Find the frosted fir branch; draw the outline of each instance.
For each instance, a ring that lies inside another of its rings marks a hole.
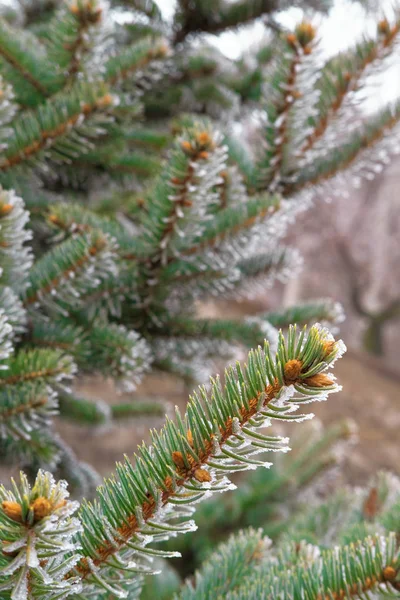
[[[76,366],[69,356],[58,350],[40,349],[35,349],[31,350],[22,350],[7,360],[7,369],[0,370],[0,391],[12,386],[28,382],[40,381],[48,384],[52,386],[61,382],[65,379],[69,379],[76,373]]]
[[[55,391],[48,385],[44,381],[39,379],[31,382],[27,381],[25,386],[20,386],[10,385],[1,387],[0,392],[1,405],[0,412],[1,419],[0,428],[0,436],[3,440],[9,437],[17,441],[21,438],[27,440],[31,439],[32,430],[40,431],[49,427],[51,417],[57,413],[57,396]]]
[[[22,333],[26,332],[27,320],[27,315],[19,296],[9,287],[0,285],[0,305],[5,316],[12,327],[12,338],[15,340],[19,339]],[[0,276],[0,284],[1,282],[1,274]]]
[[[219,197],[217,209],[224,209],[230,206],[238,206],[247,200],[247,191],[241,174],[236,166],[229,166],[226,170],[221,172],[220,175],[223,181],[218,186],[218,193]]]
[[[219,297],[222,295],[230,295],[240,277],[240,270],[234,265],[224,267],[217,262],[205,261],[201,259],[192,262],[182,261],[178,259],[170,263],[163,271],[160,283],[160,288],[166,296],[165,305],[170,315],[180,315],[182,304],[187,301],[200,300],[208,296]]]
[[[276,247],[279,240],[285,233],[289,224],[293,222],[298,214],[309,206],[311,199],[308,191],[301,195],[296,203],[285,200],[278,196],[261,195],[257,197],[250,197],[245,204],[219,211],[207,224],[203,235],[198,237],[192,247],[183,242],[179,249],[180,256],[191,261],[200,261],[207,267],[222,270],[232,266],[232,260],[235,267],[242,260],[251,258],[254,254],[272,252]]]
[[[377,37],[373,39],[365,38],[352,49],[335,57],[327,63],[321,74],[317,87],[320,92],[320,97],[316,108],[317,114],[310,119],[309,132],[300,151],[300,155],[304,155],[304,164],[310,162],[315,154],[310,152],[318,142],[318,152],[323,152],[322,144],[325,138],[325,145],[329,140],[332,144],[339,136],[332,131],[333,126],[340,132],[339,120],[351,111],[351,106],[355,103],[356,93],[366,82],[367,78],[377,70],[381,70],[386,57],[395,50],[397,36],[399,29],[398,23],[392,26],[385,18],[377,25]],[[329,138],[328,128],[332,132]]]
[[[2,270],[1,281],[2,285],[10,286],[17,292],[23,291],[27,284],[27,275],[32,263],[32,255],[30,247],[25,244],[31,239],[32,233],[26,229],[26,225],[29,219],[29,213],[25,210],[23,200],[12,191],[3,190],[0,185],[0,265]]]
[[[276,560],[267,561],[264,569],[260,568],[251,582],[236,592],[228,596],[229,600],[255,600],[261,597],[270,600],[282,597],[303,598],[307,600],[318,598],[340,597],[347,598],[364,598],[373,593],[390,594],[396,591],[399,554],[399,549],[395,533],[384,535],[369,536],[350,545],[343,545],[331,550],[320,551],[317,547],[301,545],[302,553],[296,550],[295,544],[283,549]],[[292,567],[291,559],[304,558]]]
[[[387,472],[382,471],[373,475],[364,488],[354,488],[346,487],[340,488],[322,502],[310,497],[310,494],[303,496],[304,510],[294,517],[282,536],[282,544],[303,539],[316,541],[319,546],[327,548],[339,544],[356,542],[361,538],[381,532],[398,531],[398,511],[400,504],[400,481],[397,477]]]
[[[149,247],[148,254],[160,259],[163,264],[177,252],[181,238],[189,241],[202,233],[207,212],[212,207],[218,205],[218,194],[214,189],[217,184],[221,183],[221,172],[225,169],[227,156],[225,147],[221,145],[222,139],[218,133],[214,133],[209,127],[199,123],[178,139],[166,169],[159,180],[149,199],[148,212],[143,224],[145,238]]]
[[[47,253],[35,263],[29,275],[29,285],[24,297],[24,306],[36,308],[42,305],[64,314],[68,314],[68,306],[79,307],[81,295],[95,289],[100,282],[108,277],[116,274],[115,249],[115,243],[111,238],[96,231],[67,240]]]
[[[0,362],[4,361],[12,354],[13,350],[13,346],[12,342],[13,336],[13,328],[9,322],[8,318],[3,309],[0,309]],[[8,368],[3,363],[2,368]]]
[[[2,74],[7,81],[12,84],[17,102],[25,106],[34,107],[55,92],[58,76],[51,67],[44,52],[42,47],[30,32],[17,30],[10,26],[4,19],[0,20],[0,59]]]
[[[302,61],[313,51],[313,43],[316,33],[315,29],[311,23],[302,22],[295,28],[294,32],[286,35],[285,39],[280,42],[280,50],[277,54],[275,68],[269,79],[263,94],[265,98],[265,114],[264,141],[265,151],[258,164],[259,174],[259,189],[266,189],[271,192],[279,191],[283,172],[287,169],[288,150],[287,146],[290,141],[293,107],[301,95],[298,78],[300,74]]]
[[[306,338],[304,330],[298,337],[294,328],[290,330],[287,342],[281,336],[276,357],[272,360],[268,347],[250,353],[247,367],[242,368],[239,364],[226,373],[226,382],[223,388],[218,379],[212,382],[210,394],[203,387],[194,395],[183,418],[177,412],[176,423],[169,421],[161,432],[153,434],[153,444],[150,448],[140,447],[134,468],[129,461],[117,466],[118,479],[109,479],[99,490],[99,501],[93,505],[84,504],[79,514],[85,529],[80,539],[83,557],[69,576],[78,574],[83,583],[85,594],[98,593],[102,589],[119,597],[127,597],[128,581],[136,581],[139,573],[148,570],[143,562],[146,552],[152,553],[152,549],[146,547],[150,539],[156,541],[172,534],[193,529],[193,523],[187,520],[193,510],[189,505],[214,492],[232,488],[226,474],[269,464],[254,457],[261,452],[280,449],[279,443],[259,432],[258,427],[267,423],[269,419],[300,420],[308,417],[293,413],[300,404],[318,399],[325,399],[328,394],[338,389],[332,378],[324,371],[343,351],[343,343],[334,341],[326,331],[314,326]],[[117,571],[123,566],[126,585]],[[117,503],[113,499],[115,494],[122,500]]]
[[[284,283],[297,276],[303,266],[303,259],[297,249],[289,247],[283,247],[278,245],[268,253],[252,255],[238,263],[238,267],[240,275],[232,289],[231,295],[238,299],[251,299],[259,296],[272,286],[277,281]]]
[[[118,253],[123,256],[132,252],[140,253],[140,244],[121,222],[114,218],[99,215],[80,204],[69,202],[57,202],[49,205],[46,218],[51,230],[55,232],[54,241],[58,242],[68,237],[86,234],[98,230],[109,236],[116,242]]]
[[[29,314],[30,328],[25,340],[39,348],[46,348],[58,350],[65,352],[74,357],[77,362],[81,362],[86,359],[90,352],[90,346],[87,333],[83,328],[71,323],[69,320],[58,315],[50,317],[35,312]]]
[[[343,306],[340,303],[329,298],[325,299],[319,299],[301,303],[289,307],[280,311],[273,311],[262,314],[262,318],[265,319],[277,328],[285,328],[294,323],[302,326],[316,320],[325,324],[327,327],[332,328],[339,325],[344,321],[345,317]]]
[[[22,164],[32,164],[33,160],[40,161],[41,157],[51,158],[57,162],[67,162],[83,153],[91,145],[89,141],[91,137],[105,134],[104,125],[110,122],[110,112],[116,101],[103,83],[91,84],[77,82],[72,89],[38,107],[35,112],[20,114],[12,123],[13,135],[9,140],[8,145],[0,162],[0,172],[5,172]]]
[[[400,114],[400,105],[396,105],[385,108],[366,124],[358,128],[340,148],[334,148],[329,154],[314,162],[312,166],[303,169],[302,172],[287,181],[285,193],[295,199],[301,190],[308,189],[312,197],[322,193],[328,201],[337,195],[347,195],[343,184],[350,182],[355,187],[360,187],[363,179],[373,180],[377,174],[381,173],[392,157],[400,152],[399,140],[400,130],[399,120]]]
[[[132,86],[139,83],[146,88],[148,84],[149,75],[151,81],[151,70],[149,71],[151,64],[155,62],[156,72],[153,74],[157,80],[160,75],[160,67],[163,68],[161,64],[169,54],[169,50],[165,40],[161,38],[148,37],[140,40],[109,59],[105,65],[104,76],[104,80],[111,85],[121,84],[126,81]],[[137,95],[139,90],[135,90]]]
[[[9,125],[15,115],[18,107],[14,101],[14,95],[11,84],[8,84],[0,75],[0,151],[4,150],[7,146],[7,139],[11,132]]]
[[[70,0],[65,2],[54,15],[49,24],[49,38],[47,44],[47,51],[49,59],[57,65],[62,75],[62,86],[66,85],[76,77],[78,73],[84,72],[89,79],[99,75],[103,61],[99,56],[104,56],[107,49],[106,38],[111,34],[112,20],[108,13],[106,4],[100,1],[87,0],[83,1]]]
[[[63,575],[79,561],[79,546],[74,539],[81,528],[79,520],[72,516],[78,509],[78,503],[69,500],[65,481],[56,483],[50,473],[39,471],[34,486],[30,486],[25,475],[21,473],[19,485],[13,482],[13,491],[8,491],[4,486],[0,486],[0,522],[3,546],[0,561],[0,590],[11,590],[11,600],[25,600],[42,597],[51,600],[63,598],[75,593],[79,593],[82,587],[78,577],[65,579]]]
[[[213,552],[210,558],[202,565],[200,570],[196,572],[194,580],[186,583],[174,600],[202,600],[209,598],[227,597],[246,582],[251,586],[251,582],[269,550],[271,542],[268,538],[262,536],[262,530],[256,530],[251,528],[244,531],[240,531],[235,536],[231,536],[228,541],[218,546],[217,550]]]
[[[130,392],[134,390],[145,374],[150,368],[153,358],[150,347],[146,340],[133,330],[130,331],[122,325],[103,323],[93,323],[90,330],[90,352],[86,363],[82,361],[83,368],[89,366],[91,370],[111,375],[115,380],[121,391]]]

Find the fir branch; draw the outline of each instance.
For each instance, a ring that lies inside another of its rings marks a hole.
[[[368,537],[352,544],[325,551],[313,558],[310,547],[306,560],[300,561],[296,564],[299,551],[295,544],[283,549],[276,559],[272,558],[261,567],[251,582],[245,582],[244,586],[229,596],[229,600],[257,600],[261,598],[272,600],[283,594],[287,598],[310,600],[327,600],[331,598],[367,598],[369,592],[392,593],[398,586],[397,580],[400,554],[395,532],[387,535]],[[295,562],[293,566],[288,558],[291,554]]]
[[[107,114],[114,103],[114,99],[103,84],[84,84],[79,83],[70,91],[63,96],[58,96],[54,99],[39,107],[36,112],[23,114],[13,121],[13,136],[10,141],[2,159],[0,159],[0,171],[5,171],[35,157],[43,150],[48,151],[53,146],[53,152],[57,153],[57,141],[60,139],[59,158],[62,154],[64,160],[68,161],[71,156],[75,158],[76,150],[71,143],[68,148],[62,146],[62,138],[67,136],[72,130],[81,128],[84,121],[94,114],[99,113]]]
[[[124,50],[119,54],[109,59],[105,65],[104,81],[112,86],[125,80],[131,80],[133,75],[143,69],[153,61],[164,59],[168,54],[168,48],[164,39],[155,39],[151,37],[139,41]]]
[[[256,229],[259,224],[269,220],[280,207],[280,198],[276,196],[265,196],[255,198],[251,198],[247,203],[220,211],[207,225],[206,229],[203,234],[193,245],[188,246],[185,241],[181,243],[179,250],[181,256],[185,257],[204,253],[211,249],[215,249],[216,253],[222,252],[223,247],[223,242],[227,244],[231,243],[238,239],[243,235],[248,236],[250,231]]]
[[[79,560],[78,548],[71,539],[81,528],[78,519],[70,517],[77,511],[78,503],[67,500],[68,495],[63,481],[56,484],[50,474],[39,471],[32,489],[25,475],[21,473],[19,486],[14,483],[13,493],[0,486],[1,509],[0,514],[0,526],[2,531],[3,545],[0,566],[0,591],[12,590],[11,599],[26,600],[31,597],[45,597],[50,600],[81,592],[81,585],[78,578],[63,581],[63,574]]]
[[[265,337],[265,332],[258,322],[221,319],[194,319],[179,317],[169,321],[153,332],[158,337],[167,336],[165,337],[175,336],[179,338],[187,338],[201,341],[201,338],[207,338],[229,342],[238,342],[248,347],[256,347],[262,342]]]
[[[148,343],[137,332],[128,330],[124,325],[95,323],[90,326],[90,351],[85,361],[81,362],[83,368],[87,368],[91,371],[98,371],[102,373],[111,375],[120,385],[124,391],[133,391],[141,380],[145,372],[149,370],[152,359]]]
[[[0,389],[6,389],[6,386],[12,386],[27,382],[33,382],[39,380],[47,383],[53,385],[61,381],[74,375],[76,368],[70,357],[59,351],[43,349],[26,350],[22,350],[7,360],[7,369],[0,369]]]
[[[303,22],[298,25],[293,33],[289,33],[281,42],[282,46],[278,55],[278,62],[275,72],[271,78],[270,89],[265,91],[266,99],[266,115],[267,123],[265,128],[266,144],[265,154],[259,162],[259,181],[258,185],[272,192],[280,188],[285,159],[285,151],[289,141],[290,115],[294,104],[299,97],[299,92],[297,88],[297,77],[303,58],[311,53],[316,32],[311,23]]]
[[[387,108],[379,113],[372,119],[352,135],[350,139],[339,148],[335,148],[324,157],[316,161],[311,165],[305,168],[294,177],[293,181],[289,181],[285,184],[283,193],[286,195],[292,195],[299,192],[303,189],[317,186],[333,178],[354,165],[357,166],[358,159],[362,157],[364,153],[369,151],[373,152],[375,147],[386,137],[388,133],[398,125],[400,116],[400,104],[396,104],[395,106]],[[363,169],[368,168],[368,165],[362,164]]]
[[[0,150],[4,149],[7,145],[7,139],[11,131],[8,126],[17,111],[17,106],[14,100],[14,94],[11,86],[0,76]]]
[[[112,410],[110,406],[105,402],[98,400],[92,400],[79,396],[79,397],[73,393],[60,390],[58,394],[59,413],[62,417],[80,424],[97,425],[106,425],[110,423]]]
[[[103,16],[101,7],[96,0],[70,0],[55,14],[49,25],[49,33],[47,43],[48,55],[59,67],[63,76],[63,86],[75,78],[76,74],[82,70],[84,57],[89,53],[96,41],[93,37],[93,30],[98,29]]]
[[[264,318],[277,328],[284,328],[295,323],[301,326],[313,321],[321,321],[329,323],[332,325],[341,323],[345,319],[343,308],[341,304],[330,299],[322,299],[320,300],[307,302],[289,307],[280,311],[274,311],[265,313],[260,317]]]
[[[56,393],[44,382],[46,378],[42,377],[38,379],[33,379],[28,383],[24,385],[14,385],[10,384],[0,387],[0,436],[3,440],[9,437],[18,440],[22,437],[26,440],[31,440],[32,431],[36,431],[40,432],[48,428],[50,421],[50,417],[57,413]]]
[[[16,31],[2,19],[0,19],[0,55],[3,69],[3,76],[13,85],[18,100],[23,104],[34,106],[52,94],[56,78],[44,54],[40,49],[40,45],[36,39],[29,34]]]
[[[180,2],[180,9],[177,14],[176,18],[177,24],[177,30],[174,39],[174,46],[182,43],[186,38],[190,34],[203,32],[215,34],[227,29],[236,27],[245,24],[273,11],[277,9],[276,0],[237,0],[233,3],[222,0],[218,0],[210,11],[209,2],[199,1],[192,3],[185,0]]]
[[[79,574],[88,592],[95,585],[118,595],[124,593],[115,578],[115,568],[136,553],[134,572],[140,569],[140,559],[146,542],[141,533],[151,533],[156,538],[169,532],[191,529],[190,523],[171,524],[168,519],[176,520],[188,515],[187,511],[178,509],[214,490],[230,489],[224,474],[266,464],[253,458],[254,454],[271,449],[277,449],[281,440],[272,440],[254,430],[269,417],[299,420],[300,416],[289,415],[299,403],[313,400],[337,389],[329,375],[321,372],[341,354],[343,349],[340,343],[334,341],[318,328],[312,328],[307,339],[303,333],[298,337],[294,328],[290,330],[287,342],[281,337],[276,359],[272,361],[268,348],[250,353],[248,364],[243,370],[239,364],[226,373],[226,382],[223,389],[218,380],[213,383],[210,397],[202,387],[199,394],[195,393],[182,420],[178,413],[176,424],[169,421],[160,434],[154,432],[152,448],[140,447],[134,469],[128,461],[117,467],[118,481],[110,478],[99,491],[99,501],[93,505],[85,503],[79,513],[85,530],[80,539],[84,556],[70,575]],[[129,579],[129,566],[125,565],[126,573]]]
[[[334,118],[339,112],[345,100],[350,94],[358,89],[361,80],[368,67],[377,61],[381,61],[393,47],[400,27],[398,22],[392,28],[387,20],[383,20],[378,25],[378,36],[376,40],[366,39],[357,45],[353,50],[333,58],[326,66],[322,73],[318,87],[322,93],[318,103],[318,116],[311,120],[312,129],[306,138],[300,150],[300,155],[303,155],[312,149],[315,144],[324,134]]]
[[[32,253],[26,242],[31,239],[32,235],[30,231],[25,228],[29,218],[28,212],[25,210],[23,200],[15,194],[13,190],[9,191],[3,190],[0,185],[0,260],[2,272],[1,277],[1,284],[11,286],[18,292],[23,290],[27,283],[27,274],[32,264]]]
[[[80,295],[94,289],[100,281],[116,273],[116,265],[114,259],[114,245],[111,239],[95,230],[81,236],[67,240],[47,253],[35,263],[29,275],[29,286],[25,293],[24,302],[25,306],[35,306],[40,303],[44,303],[63,312],[68,304],[75,306],[80,305]],[[60,297],[58,303],[54,298],[58,293]]]
[[[220,172],[224,170],[225,152],[218,136],[211,131],[209,127],[200,123],[186,131],[184,136],[178,140],[172,153],[166,169],[159,179],[147,202],[148,212],[144,217],[143,224],[146,240],[149,247],[148,253],[153,259],[165,264],[179,242],[179,237],[185,232],[185,240],[193,238],[193,227],[197,234],[208,208],[217,200],[212,193],[212,189],[219,180]]]
[[[232,294],[235,297],[253,298],[262,293],[271,286],[277,280],[284,283],[298,274],[303,264],[303,260],[301,256],[295,248],[278,245],[269,252],[254,254],[248,258],[242,259],[237,265],[240,275],[233,287]]]
[[[251,528],[245,531],[241,531],[219,547],[202,566],[200,571],[196,572],[194,582],[187,582],[175,600],[202,600],[216,598],[225,598],[232,593],[246,581],[251,585],[251,580],[257,568],[262,562],[268,549],[270,542],[267,538],[263,538],[261,529],[257,531]]]

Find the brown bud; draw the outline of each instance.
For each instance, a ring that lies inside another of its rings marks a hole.
[[[190,429],[189,428],[186,435],[187,439],[187,440],[191,447],[193,447],[194,442],[192,433]]]
[[[326,357],[330,355],[333,351],[335,348],[335,342],[334,340],[330,340],[328,341],[324,341],[323,344],[324,357]]]
[[[113,96],[110,94],[105,94],[104,96],[97,101],[96,105],[100,108],[112,105],[113,103]]]
[[[387,19],[382,19],[378,24],[378,33],[384,36],[386,36],[390,35],[391,31],[390,25]]]
[[[210,146],[212,143],[212,139],[209,133],[205,131],[197,134],[196,139],[197,143],[201,146],[206,147]]]
[[[383,571],[383,575],[385,580],[392,581],[396,578],[397,574],[397,571],[391,566],[386,566]]]
[[[52,214],[48,216],[48,221],[56,225],[58,225],[60,224],[60,220],[59,219],[56,215]]]
[[[175,451],[173,452],[172,453],[172,459],[175,465],[179,468],[184,469],[185,467],[185,461],[184,461],[182,453],[179,451]]]
[[[52,511],[52,504],[47,498],[43,497],[38,497],[32,504],[30,507],[34,513],[34,521],[38,521],[49,515]]]
[[[194,475],[195,479],[200,482],[207,482],[211,481],[211,477],[210,473],[206,470],[201,468],[199,468],[195,470]]]
[[[200,151],[198,155],[199,157],[199,158],[203,159],[207,159],[209,157],[209,153],[205,151],[201,151],[201,153]]]
[[[299,376],[301,372],[303,365],[302,361],[296,359],[292,359],[287,362],[284,367],[284,371],[285,379],[291,381],[292,381],[296,380]]]
[[[309,386],[321,388],[331,386],[334,382],[327,374],[323,373],[319,373],[315,375],[304,380],[304,383]]]
[[[3,203],[0,207],[0,216],[5,216],[9,214],[12,210],[13,209],[13,205],[8,203],[4,204]]]
[[[17,522],[22,522],[22,508],[20,504],[16,502],[12,501],[3,501],[2,504],[2,508],[5,514],[11,519]]]
[[[172,177],[171,180],[170,180],[173,185],[178,185],[182,184],[182,181],[177,177]]]
[[[181,147],[184,152],[188,154],[192,153],[193,149],[189,141],[186,140],[181,143]]]
[[[297,39],[295,34],[291,33],[287,35],[286,40],[289,45],[295,47],[297,42]]]
[[[298,42],[303,49],[309,46],[314,39],[316,35],[316,28],[310,23],[304,21],[298,25],[295,30],[295,34]]]

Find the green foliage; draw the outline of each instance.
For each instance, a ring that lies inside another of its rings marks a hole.
[[[232,488],[227,475],[266,464],[257,454],[285,448],[286,440],[265,435],[259,428],[270,420],[295,421],[306,417],[293,412],[303,403],[324,398],[338,387],[325,371],[343,349],[319,327],[312,327],[308,335],[290,324],[305,325],[314,320],[336,324],[341,318],[336,304],[324,300],[239,320],[199,317],[199,303],[213,296],[241,300],[261,293],[277,279],[284,282],[296,273],[301,261],[295,251],[280,242],[300,211],[310,207],[317,195],[338,194],[341,175],[345,168],[356,184],[361,176],[372,177],[397,147],[399,106],[387,106],[367,122],[353,118],[354,99],[373,68],[378,69],[397,48],[399,17],[379,22],[377,34],[322,64],[317,55],[318,34],[313,24],[302,20],[291,32],[280,30],[268,16],[288,5],[275,0],[179,2],[171,21],[167,23],[153,0],[113,1],[108,6],[95,0],[21,0],[16,7],[1,11],[0,40],[0,453],[6,464],[17,458],[33,481],[40,466],[68,479],[74,493],[92,496],[97,476],[68,449],[52,428],[53,413],[84,424],[104,425],[116,419],[159,413],[163,405],[139,396],[105,409],[100,399],[91,402],[65,387],[76,372],[99,373],[131,391],[149,369],[172,372],[188,381],[205,379],[218,359],[225,360],[244,348],[260,346],[249,355],[248,365],[229,368],[223,386],[218,378],[194,394],[185,413],[153,436],[151,447],[140,446],[134,465],[127,460],[99,490],[95,502],[84,501],[79,513],[82,530],[65,541],[64,532],[72,530],[51,498],[65,489],[40,471],[33,488],[23,476],[20,487],[1,496],[23,508],[17,520],[0,508],[4,591],[13,600],[40,598],[137,597],[150,555],[161,559],[169,554],[147,545],[193,528],[190,506],[210,493]],[[267,489],[272,504],[278,491],[288,497],[288,478],[300,488],[326,466],[329,440],[304,449],[276,478],[249,480],[249,492],[237,500],[258,509],[255,497],[261,487]],[[261,18],[265,19],[265,39],[237,61],[229,61],[199,34],[215,34]],[[339,539],[339,557],[348,560],[349,570],[336,577],[377,574],[384,564],[378,555],[364,565],[373,531],[353,522],[360,545],[349,549],[350,538]],[[306,597],[304,565],[286,580],[288,594]],[[311,568],[334,577],[338,560],[329,548]],[[32,507],[38,496],[48,499],[54,511],[37,520]],[[220,561],[221,571],[237,567],[240,551],[229,557],[227,545]],[[246,554],[258,534],[243,535],[238,543]],[[284,524],[279,520],[264,527],[276,537]],[[322,599],[326,585],[337,591],[329,577],[322,583],[315,578]],[[245,593],[263,594],[257,577]],[[278,562],[294,556],[290,542]],[[377,532],[392,545],[391,529]],[[281,594],[274,569],[271,584]],[[221,593],[240,594],[236,589],[220,588]],[[276,329],[288,327],[287,340]],[[247,573],[237,570],[237,581]]]
[[[1,573],[6,578],[5,587],[13,590],[12,597],[17,600],[28,597],[27,580],[33,581],[29,594],[33,599],[43,592],[43,581],[47,581],[49,598],[56,597],[60,590],[74,584],[83,595],[110,593],[122,598],[140,588],[140,574],[150,571],[144,557],[148,555],[167,557],[177,553],[147,548],[149,541],[158,541],[193,529],[193,521],[189,520],[195,503],[211,494],[232,489],[228,474],[272,464],[254,457],[265,452],[286,450],[286,439],[266,435],[259,430],[273,419],[302,421],[309,415],[293,414],[303,403],[324,399],[339,388],[325,371],[344,352],[343,344],[333,340],[326,330],[313,326],[307,336],[305,329],[299,334],[294,327],[290,329],[286,341],[281,335],[276,355],[272,358],[268,345],[251,352],[245,365],[237,364],[226,371],[224,387],[218,379],[212,380],[210,392],[203,387],[193,394],[183,417],[177,409],[175,421],[168,420],[161,432],[153,432],[152,446],[140,445],[134,465],[126,458],[124,464],[117,464],[116,475],[99,486],[95,502],[84,502],[78,514],[83,531],[77,530],[54,570],[52,560],[47,563],[49,576],[47,580],[41,570],[36,574],[39,558],[32,558],[30,540],[39,538],[37,553],[40,559],[40,543],[47,543],[35,531],[51,513],[53,534],[58,553],[65,526],[58,527],[59,498],[48,475],[39,474],[31,493],[26,480],[22,477],[22,493],[16,487],[13,495],[3,489],[2,519],[15,522],[3,540],[17,542],[17,548],[23,547],[17,558],[4,559],[5,565]],[[60,573],[60,580],[55,580],[53,575]],[[16,574],[12,579],[6,577],[11,572]],[[71,554],[72,547],[80,551]],[[25,552],[26,538],[29,548]]]

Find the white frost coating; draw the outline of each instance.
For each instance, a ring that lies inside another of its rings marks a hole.
[[[82,529],[80,521],[72,516],[78,508],[79,504],[68,500],[65,482],[55,483],[51,474],[39,470],[35,484],[32,489],[23,473],[19,487],[14,485],[14,492],[9,492],[1,485],[0,490],[0,500],[14,502],[28,509],[25,521],[9,520],[5,515],[1,515],[1,519],[8,519],[4,522],[7,526],[4,534],[19,538],[13,544],[3,547],[4,556],[10,555],[10,560],[0,572],[0,589],[12,591],[11,596],[12,600],[27,600],[31,597],[38,597],[42,586],[46,586],[46,590],[54,593],[57,598],[64,598],[73,593],[78,593],[83,589],[80,582],[75,576],[64,580],[61,575],[72,568],[80,559],[79,546],[72,538]],[[34,510],[36,499],[45,499],[49,508],[47,513],[36,517]],[[28,597],[28,580],[30,592]]]

